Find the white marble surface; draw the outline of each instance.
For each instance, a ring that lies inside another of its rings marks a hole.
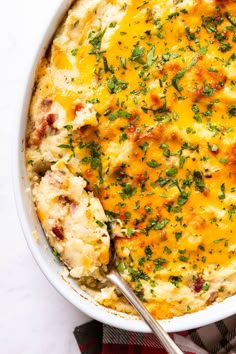
[[[14,202],[11,179],[11,147],[14,143],[11,132],[14,127],[14,120],[18,118],[15,112],[16,102],[26,75],[30,62],[38,44],[43,28],[48,22],[54,10],[62,0],[14,0],[8,1],[0,0],[0,119],[1,123],[0,134],[0,228],[1,232],[0,273],[0,354],[76,354],[80,352],[73,336],[73,330],[75,326],[89,320],[56,292],[45,278],[34,261],[24,239],[18,219]]]

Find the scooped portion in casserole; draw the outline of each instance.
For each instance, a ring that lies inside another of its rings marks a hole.
[[[133,309],[103,276],[109,257],[110,236],[114,239],[118,260],[117,267],[155,318],[169,318],[200,310],[213,303],[218,302],[236,293],[236,169],[236,140],[235,136],[236,98],[236,2],[232,0],[149,0],[145,1],[123,0],[81,0],[75,2],[56,34],[50,47],[38,67],[30,109],[26,135],[26,163],[36,209],[50,244],[80,285],[101,304],[123,312],[133,313]]]
[[[104,279],[100,274],[99,269],[109,261],[109,248],[110,240],[106,225],[107,218],[99,200],[93,196],[91,192],[87,192],[85,189],[87,183],[82,177],[73,175],[62,161],[57,161],[52,167],[41,179],[39,183],[35,183],[33,191],[34,200],[37,206],[38,214],[43,227],[51,245],[54,250],[68,267],[70,271],[70,275],[75,278],[90,277],[103,281]]]

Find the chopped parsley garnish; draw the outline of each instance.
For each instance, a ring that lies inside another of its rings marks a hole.
[[[145,64],[144,60],[142,59],[144,55],[145,49],[143,46],[139,47],[138,45],[139,44],[135,45],[132,51],[131,57],[128,59],[131,61],[136,62],[140,64]]]
[[[123,110],[119,110],[109,115],[109,120],[112,121],[116,119],[117,118],[125,118],[129,119],[131,116],[132,115],[128,112]]]
[[[223,184],[225,183],[221,184],[220,188],[221,192],[219,196],[217,197],[221,200],[225,199],[225,184]]]
[[[117,79],[115,75],[112,75],[110,79],[107,83],[107,87],[110,94],[114,94],[126,89],[128,86],[128,82],[125,82],[127,81]]]
[[[170,276],[169,278],[169,282],[173,284],[178,288],[179,288],[179,286],[182,281],[182,276]]]
[[[71,51],[72,56],[76,56],[78,52],[78,48],[76,48],[72,50]]]
[[[122,192],[120,194],[122,198],[122,199],[129,198],[130,198],[135,195],[137,191],[137,187],[133,186],[129,183],[123,183],[121,184],[122,188]]]
[[[179,92],[181,92],[183,89],[183,87],[179,86],[179,81],[184,77],[185,73],[189,70],[194,66],[197,64],[198,59],[193,59],[186,67],[182,69],[173,77],[172,82],[173,87]]]
[[[203,179],[203,174],[199,171],[194,170],[193,174],[193,178],[195,185],[195,189],[198,191],[203,192],[205,188],[204,177]]]
[[[153,158],[151,161],[147,161],[146,164],[151,168],[156,168],[162,165],[155,160]]]

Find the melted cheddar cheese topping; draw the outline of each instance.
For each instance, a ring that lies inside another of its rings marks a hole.
[[[37,75],[37,87],[33,95],[27,132],[27,164],[39,217],[41,208],[37,191],[42,191],[45,180],[58,171],[58,160],[63,167],[64,174],[84,179],[87,191],[99,199],[106,214],[101,220],[96,219],[96,225],[104,230],[106,224],[115,243],[119,261],[117,267],[153,315],[157,318],[167,318],[199,310],[216,301],[220,301],[236,292],[236,185],[236,140],[235,136],[236,98],[236,2],[232,0],[149,0],[145,1],[101,0],[86,1],[82,0],[75,3],[53,41],[48,54],[40,64]],[[91,276],[102,282],[101,276],[81,272],[76,276],[100,303],[118,310],[132,313],[132,308],[117,294],[112,286],[103,281],[104,286],[92,285]],[[105,241],[106,250],[96,267],[107,266],[109,242]],[[40,218],[49,239],[52,235],[50,223],[45,224]],[[64,231],[64,216],[60,216],[59,220],[62,234]],[[64,247],[56,249],[64,262]]]

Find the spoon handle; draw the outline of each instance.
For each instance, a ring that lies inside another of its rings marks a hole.
[[[177,346],[171,338],[158,322],[151,316],[137,296],[136,296],[131,288],[116,271],[113,270],[108,274],[106,276],[121,292],[133,306],[152,330],[153,332],[160,341],[166,350],[170,354],[184,354]]]

